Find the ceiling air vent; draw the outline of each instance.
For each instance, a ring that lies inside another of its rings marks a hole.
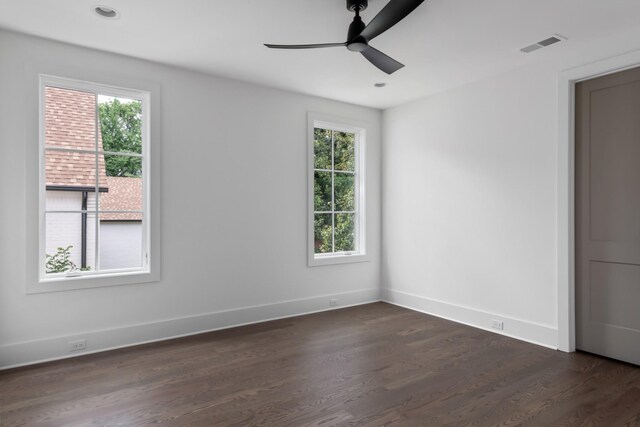
[[[564,40],[567,38],[555,34],[550,37],[533,44],[527,46],[520,49],[519,50],[524,53],[530,53],[539,49],[555,44]]]

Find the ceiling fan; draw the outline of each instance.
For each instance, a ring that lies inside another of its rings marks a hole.
[[[346,42],[336,43],[294,45],[265,44],[267,48],[284,49],[304,49],[338,47],[347,47],[350,51],[359,52],[375,66],[386,73],[391,74],[404,66],[404,65],[369,45],[370,41],[392,27],[403,19],[421,4],[425,0],[391,0],[366,26],[360,17],[359,13],[368,7],[368,0],[347,0],[347,9],[356,13],[349,27]]]

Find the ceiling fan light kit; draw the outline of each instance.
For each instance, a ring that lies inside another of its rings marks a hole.
[[[368,7],[368,0],[346,0],[347,9],[355,13],[353,20],[349,27],[346,42],[338,43],[332,43],[297,45],[264,44],[267,48],[284,49],[305,49],[335,47],[343,46],[351,51],[360,53],[375,66],[386,73],[391,74],[404,66],[404,65],[369,45],[370,41],[395,25],[417,8],[425,0],[391,0],[367,25],[363,22],[359,13]]]

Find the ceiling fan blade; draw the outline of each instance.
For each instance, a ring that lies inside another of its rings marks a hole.
[[[342,43],[332,43],[316,44],[294,45],[290,45],[264,44],[267,48],[281,49],[308,49],[317,48],[340,47],[344,47],[348,43],[344,42]]]
[[[386,31],[402,20],[420,5],[425,0],[390,0],[388,4],[374,17],[360,34],[369,41]]]
[[[378,68],[388,74],[391,74],[400,69],[405,66],[404,65],[383,53],[372,47],[368,46],[367,48],[360,52],[365,58]]]

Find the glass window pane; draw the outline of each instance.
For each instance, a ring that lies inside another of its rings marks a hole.
[[[334,175],[335,184],[335,199],[336,211],[351,211],[355,210],[355,178],[353,174],[347,173],[340,173],[336,172]]]
[[[82,270],[92,270],[95,266],[95,214],[69,213],[47,213],[45,223],[45,270],[47,274],[58,273],[67,273]]]
[[[45,155],[45,182],[46,186],[45,203],[46,210],[85,210],[95,206],[96,164],[96,156],[90,153],[76,152],[65,152],[46,150]],[[104,161],[100,161],[98,165],[100,169],[99,184],[102,191],[106,188],[106,176],[104,168]]]
[[[94,151],[96,147],[96,130],[95,113],[96,99],[95,94],[80,91],[47,86],[45,90],[45,145],[51,147],[58,147]]]
[[[329,253],[333,252],[332,243],[332,214],[314,214],[314,253]]]
[[[342,132],[334,132],[334,170],[355,171],[355,134]]]
[[[100,259],[100,271],[107,270],[129,268],[138,268],[142,267],[142,259],[143,217],[141,213],[129,214],[101,213],[99,225],[100,249],[99,255]]]
[[[101,147],[105,151],[142,154],[142,101],[125,98],[99,95],[98,100],[98,106],[100,129]]]
[[[335,252],[351,251],[355,251],[355,214],[335,214]]]
[[[131,177],[107,176],[105,189],[100,192],[100,202],[99,211],[143,211],[143,181],[141,177]],[[139,214],[127,214],[133,219],[140,220]]]
[[[332,211],[332,193],[331,172],[323,172],[315,171],[314,176],[314,210],[323,212],[326,211]]]
[[[115,155],[104,155],[104,163],[107,177],[135,177],[142,178],[142,158],[138,157]]]
[[[45,155],[45,177],[47,187],[63,187],[70,189],[94,188],[96,185],[96,156],[91,153],[54,151],[46,150]],[[99,167],[104,168],[104,163],[100,162]],[[104,175],[104,170],[101,170],[101,179]]]
[[[314,128],[314,169],[331,169],[331,130],[322,129],[318,128]]]

